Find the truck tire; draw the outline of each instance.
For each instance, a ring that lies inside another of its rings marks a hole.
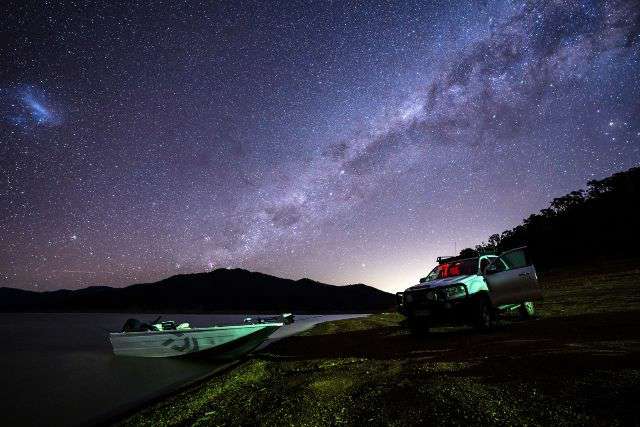
[[[519,307],[518,308],[519,313],[519,317],[524,320],[529,319],[535,316],[535,307],[534,303],[530,301],[526,301],[526,302],[521,303]]]
[[[491,331],[494,326],[494,321],[495,315],[492,308],[489,300],[485,297],[481,297],[476,300],[474,314],[473,325],[476,330],[481,331]]]
[[[428,334],[430,330],[430,327],[428,319],[422,318],[409,317],[407,320],[408,327],[412,335],[419,336],[424,336]]]

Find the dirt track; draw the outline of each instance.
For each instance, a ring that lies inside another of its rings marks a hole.
[[[437,328],[426,337],[414,337],[400,326],[382,326],[378,328],[324,335],[294,336],[269,348],[269,353],[279,357],[303,360],[342,357],[360,357],[373,359],[424,358],[446,362],[475,360],[481,362],[477,369],[487,371],[503,371],[506,365],[518,365],[519,369],[509,372],[526,374],[528,366],[536,370],[536,375],[540,375],[540,369],[551,370],[575,370],[582,366],[596,368],[640,367],[640,311],[589,314],[560,318],[543,318],[525,321],[502,321],[494,332],[480,334],[469,328]]]

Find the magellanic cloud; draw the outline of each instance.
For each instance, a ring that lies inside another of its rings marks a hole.
[[[0,90],[1,98],[2,118],[4,123],[8,125],[26,130],[37,127],[48,127],[59,126],[62,122],[60,114],[52,107],[44,91],[33,85],[11,87]]]

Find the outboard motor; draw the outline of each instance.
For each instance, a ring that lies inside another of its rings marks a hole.
[[[156,328],[146,323],[142,322],[138,319],[130,318],[125,323],[122,328],[122,332],[135,332],[152,331],[156,330]]]

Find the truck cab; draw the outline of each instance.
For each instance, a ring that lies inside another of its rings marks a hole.
[[[438,265],[426,276],[420,279],[419,283],[397,294],[399,312],[406,316],[409,325],[414,332],[427,332],[431,326],[443,324],[469,324],[479,329],[490,329],[498,313],[506,311],[517,310],[522,317],[530,317],[535,313],[534,302],[542,298],[542,293],[537,278],[536,269],[528,256],[525,246],[507,251],[501,254],[484,254],[471,258],[451,257],[437,257]]]

